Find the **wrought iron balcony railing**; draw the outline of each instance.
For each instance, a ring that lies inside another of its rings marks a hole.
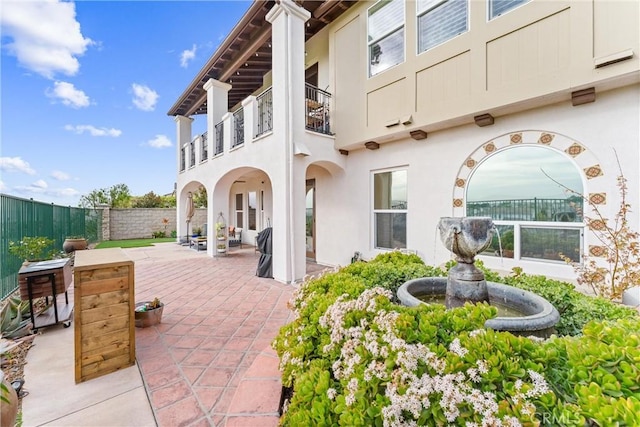
[[[232,147],[236,147],[244,143],[244,111],[241,107],[240,109],[236,111],[233,115],[234,131],[233,135],[234,135]]]
[[[329,135],[331,135],[330,124],[330,106],[331,94],[316,87],[309,84],[305,84],[305,115],[306,121],[305,125],[306,129],[312,131]]]
[[[201,157],[200,162],[204,161],[208,159],[208,136],[207,132],[204,132],[201,136]]]
[[[257,104],[257,137],[273,130],[273,103],[272,88],[269,88],[256,98]]]
[[[219,122],[219,123],[215,125],[216,139],[215,150],[214,155],[217,155],[222,153],[224,149],[224,135],[223,130],[224,126],[223,122]]]

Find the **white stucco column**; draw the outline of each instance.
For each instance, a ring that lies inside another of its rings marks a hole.
[[[223,115],[228,112],[228,91],[233,87],[229,84],[214,79],[210,79],[202,86],[207,92],[207,128],[210,151],[209,157],[215,152],[216,136],[215,129],[215,125],[222,121]]]
[[[274,110],[273,115],[273,135],[279,155],[278,168],[283,172],[273,179],[273,271],[274,279],[287,283],[302,279],[306,272],[305,241],[305,166],[303,160],[294,155],[295,142],[301,140],[304,134],[304,67],[305,23],[310,17],[310,13],[290,0],[282,0],[266,15],[266,20],[272,24],[272,85]]]
[[[176,138],[176,171],[179,172],[180,170],[180,155],[182,147],[190,142],[192,138],[192,125],[193,119],[189,117],[183,116],[175,116],[174,119],[176,126],[177,133]],[[184,153],[187,155],[189,153]]]

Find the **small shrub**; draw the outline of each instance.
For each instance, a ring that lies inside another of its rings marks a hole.
[[[156,231],[152,233],[152,237],[155,238],[165,238],[166,236],[166,232],[164,231]]]
[[[57,252],[54,248],[53,250],[54,240],[46,237],[37,236],[35,237],[25,236],[21,241],[17,242],[9,241],[9,253],[19,258],[24,261],[39,261],[53,258]]]
[[[440,305],[422,305],[411,308],[394,304],[389,288],[415,273],[422,274],[430,268],[405,255],[385,254],[367,263],[357,262],[347,267],[303,283],[291,303],[296,319],[281,329],[273,344],[279,356],[284,386],[293,386],[293,395],[280,423],[285,426],[314,425],[537,425],[545,426],[640,425],[640,336],[640,318],[636,316],[612,322],[591,321],[584,328],[582,336],[554,337],[546,341],[483,329],[484,321],[496,315],[496,309],[485,304],[469,305],[449,310]],[[570,312],[571,305],[580,300],[570,285],[518,274],[507,279],[541,291],[565,305],[564,313]],[[606,300],[597,299],[604,308],[599,316],[615,314]]]
[[[527,275],[519,269],[514,269],[513,274],[505,277],[500,277],[497,281],[538,294],[549,301],[559,312],[561,316],[559,321],[556,325],[556,330],[559,335],[579,335],[586,324],[593,320],[612,320],[635,317],[637,316],[637,312],[631,308],[620,305],[602,297],[591,297],[577,291],[573,285],[568,283],[550,279],[539,275]]]

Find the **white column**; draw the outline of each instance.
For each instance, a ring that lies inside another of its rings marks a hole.
[[[244,116],[244,138],[245,143],[253,142],[256,135],[255,122],[255,118],[257,114],[257,109],[256,96],[250,95],[242,101],[243,112]]]
[[[223,128],[223,138],[224,144],[223,151],[228,152],[232,146],[233,140],[233,124],[232,115],[229,111],[222,116]]]
[[[209,144],[213,153],[215,151],[215,125],[221,121],[224,114],[228,113],[228,91],[233,87],[229,84],[214,79],[209,79],[202,87],[207,91],[207,129],[209,140]]]
[[[304,161],[294,156],[295,141],[304,138],[304,61],[305,23],[310,17],[310,13],[290,0],[282,0],[266,15],[266,20],[272,24],[272,83],[274,111],[273,118],[273,136],[280,154],[282,175],[273,181],[273,269],[274,279],[288,283],[304,278],[306,268],[305,245],[305,168]]]
[[[175,116],[174,120],[176,123],[177,134],[176,139],[176,160],[177,158],[176,170],[179,174],[180,170],[180,158],[182,148],[186,144],[188,145],[192,138],[192,125],[193,119],[185,116]],[[188,152],[186,152],[185,165],[186,167],[188,163]]]

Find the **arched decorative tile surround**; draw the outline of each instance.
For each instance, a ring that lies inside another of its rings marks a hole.
[[[466,185],[474,169],[487,157],[503,149],[517,144],[544,145],[562,152],[575,163],[582,172],[585,178],[585,194],[588,194],[588,200],[595,205],[605,205],[607,201],[607,189],[603,171],[595,155],[583,145],[567,136],[546,131],[532,130],[525,130],[501,135],[483,144],[468,156],[461,166],[455,181],[453,196],[453,216],[460,217],[465,215],[465,201]],[[590,245],[587,252],[593,256],[601,256],[605,252],[603,247]],[[597,230],[601,221],[591,221],[588,228]]]

